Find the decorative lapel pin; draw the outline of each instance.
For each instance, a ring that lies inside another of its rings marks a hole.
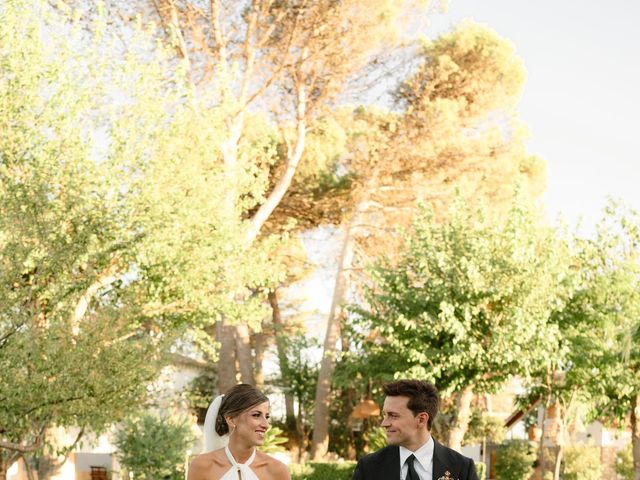
[[[447,471],[446,471],[444,475],[436,480],[454,480],[453,476],[452,476],[451,472]]]

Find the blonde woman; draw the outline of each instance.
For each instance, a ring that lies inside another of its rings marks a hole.
[[[269,427],[269,402],[266,396],[254,387],[247,384],[240,384],[232,387],[229,391],[215,399],[209,407],[205,420],[205,453],[197,456],[192,462],[189,469],[188,480],[290,480],[290,475],[286,465],[272,457],[257,450],[256,447],[264,444],[265,434]]]

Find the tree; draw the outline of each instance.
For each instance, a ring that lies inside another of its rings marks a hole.
[[[383,379],[401,375],[433,381],[445,398],[454,394],[457,408],[450,429],[448,445],[459,449],[469,420],[472,393],[493,392],[514,375],[528,376],[548,362],[558,340],[558,330],[549,317],[559,306],[560,283],[566,268],[560,244],[549,230],[539,226],[535,216],[526,208],[516,202],[505,221],[497,221],[481,210],[474,210],[458,201],[440,223],[429,210],[424,209],[413,224],[413,230],[398,262],[379,264],[373,271],[374,286],[367,294],[368,305],[352,321],[358,347],[351,358],[364,375]]]
[[[163,342],[145,335],[138,309],[121,295],[138,234],[127,222],[130,217],[120,192],[132,184],[127,167],[133,172],[160,130],[161,113],[166,102],[158,102],[152,79],[138,90],[128,90],[130,77],[118,77],[129,66],[123,61],[101,72],[114,75],[102,85],[92,75],[106,64],[95,49],[87,58],[70,47],[74,41],[44,41],[51,27],[78,41],[83,32],[76,26],[65,24],[42,2],[12,2],[1,7],[0,54],[1,61],[0,102],[2,137],[0,143],[0,309],[1,419],[2,475],[15,457],[41,450],[50,427],[76,425],[83,431],[90,428],[99,431],[138,402],[144,394],[144,386],[156,373]],[[125,106],[111,108],[117,119],[109,123],[108,104],[116,94],[129,91],[130,116],[117,117]],[[100,132],[98,125],[105,127],[113,140],[105,153],[92,141]],[[154,77],[152,68],[141,63],[127,73]],[[128,135],[123,134],[135,117],[138,128]],[[101,44],[97,38],[90,48]],[[112,89],[104,88],[113,79]]]
[[[329,396],[338,340],[346,318],[345,305],[357,300],[352,287],[354,278],[380,253],[392,257],[396,254],[403,239],[402,230],[408,227],[420,201],[429,202],[439,216],[444,214],[456,191],[471,202],[486,201],[493,209],[508,210],[514,188],[518,185],[523,196],[532,201],[541,193],[544,182],[544,165],[541,160],[529,154],[524,146],[525,132],[518,119],[516,107],[524,81],[524,69],[511,44],[487,28],[466,22],[452,32],[424,45],[419,52],[420,67],[400,84],[395,93],[399,114],[362,109],[356,112],[347,130],[352,136],[347,164],[355,185],[350,193],[352,206],[345,218],[345,235],[328,323],[316,399],[317,409],[314,431],[314,444],[326,441]],[[359,275],[361,283],[368,283],[367,275]]]
[[[277,121],[280,130],[281,156],[272,169],[272,182],[262,195],[254,197],[253,207],[246,219],[243,248],[252,245],[290,187],[304,152],[308,132],[325,107],[343,90],[343,85],[350,76],[366,65],[373,53],[384,47],[394,33],[395,22],[400,8],[385,1],[363,2],[354,0],[345,2],[324,1],[276,2],[272,0],[228,1],[214,0],[203,10],[194,2],[154,2],[158,14],[178,53],[189,64],[192,81],[199,92],[216,91],[212,103],[224,119],[225,133],[220,149],[225,164],[225,179],[228,189],[224,202],[230,211],[242,202],[237,175],[243,160],[240,149],[247,131],[247,117],[250,109],[261,110]],[[249,344],[249,331],[246,324],[227,319],[217,326],[221,345],[219,368],[221,391],[235,384],[237,373],[233,367],[237,363],[242,368],[241,379],[252,384],[254,379],[248,366],[253,364]],[[230,301],[243,302],[243,296],[236,295]]]
[[[87,24],[71,20],[71,11],[53,9],[44,1],[24,1],[0,5],[0,211],[0,414],[0,479],[13,459],[23,455],[43,452],[55,455],[47,434],[55,425],[99,432],[142,402],[148,383],[158,374],[166,347],[191,324],[197,324],[216,315],[247,317],[260,310],[258,302],[246,302],[243,309],[223,303],[228,289],[257,288],[275,269],[264,267],[269,259],[268,243],[253,249],[251,269],[236,246],[241,240],[242,222],[218,204],[225,191],[223,161],[203,163],[204,152],[214,151],[219,142],[221,120],[210,114],[207,123],[191,128],[198,103],[192,102],[185,76],[168,69],[166,52],[158,48],[149,34],[138,27],[131,32],[130,44],[123,46],[120,39],[106,30],[105,16],[97,12]],[[239,193],[253,196],[261,178],[246,170]],[[262,162],[266,154],[263,141],[256,140],[245,152]]]
[[[575,235],[572,256],[574,286],[564,308],[558,311],[554,317],[562,336],[562,348],[565,353],[557,367],[562,380],[546,387],[554,397],[566,402],[566,397],[578,395],[592,407],[591,417],[624,425],[630,421],[632,433],[634,479],[640,479],[640,427],[637,410],[639,400],[640,384],[638,341],[640,305],[639,286],[640,221],[637,213],[611,201],[592,239]],[[544,382],[539,381],[532,389],[531,395],[546,393]]]

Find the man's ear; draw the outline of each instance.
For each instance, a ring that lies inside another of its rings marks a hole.
[[[428,429],[428,426],[429,414],[425,412],[420,412],[418,415],[419,424],[422,426],[423,425],[427,426]]]

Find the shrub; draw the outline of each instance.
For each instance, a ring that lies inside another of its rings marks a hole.
[[[595,447],[566,447],[564,454],[563,480],[600,480],[602,477],[602,468],[600,456],[600,449]]]
[[[266,453],[271,453],[280,452],[285,450],[282,445],[288,441],[287,437],[283,435],[283,430],[276,426],[272,426],[267,430],[263,444],[258,449]]]
[[[343,462],[311,462],[304,464],[296,464],[290,466],[292,480],[351,480],[353,471],[355,468],[356,463],[351,461]]]
[[[618,451],[616,455],[616,460],[614,468],[618,476],[625,480],[633,480],[633,464],[632,447],[630,443],[626,448]]]
[[[122,429],[116,435],[115,444],[118,450],[117,455],[120,462],[132,475],[134,480],[157,480],[161,479],[180,480],[184,479],[184,468],[186,452],[195,440],[187,420],[174,418],[160,417],[150,414],[145,414],[137,418],[132,418],[124,422]]]
[[[367,430],[365,434],[366,446],[365,452],[368,453],[376,451],[387,446],[387,438],[386,431],[383,427],[375,426]]]
[[[475,467],[478,478],[479,479],[481,480],[486,478],[486,464],[483,462],[475,462]]]
[[[525,440],[511,440],[503,443],[498,449],[495,466],[496,480],[527,480],[533,472],[533,465],[536,458],[535,450],[531,443]]]

